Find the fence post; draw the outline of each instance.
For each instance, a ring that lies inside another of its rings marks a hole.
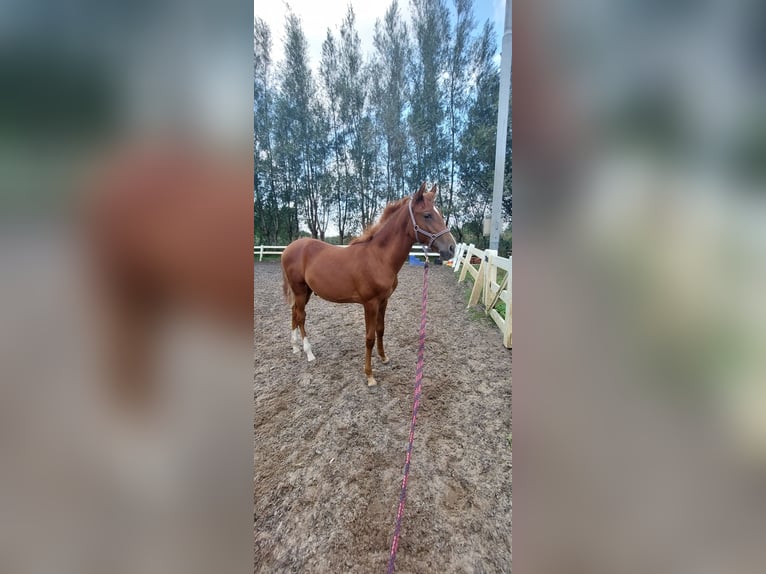
[[[509,301],[506,306],[506,315],[505,330],[503,334],[504,339],[503,341],[505,348],[512,348],[512,303]]]
[[[497,270],[495,258],[497,255],[497,250],[488,249],[484,251],[484,259],[487,264],[485,268],[485,276],[483,288],[483,298],[482,302],[485,306],[492,297],[492,283],[497,281]]]
[[[482,259],[474,284],[470,297],[468,307],[469,308],[477,304],[478,301],[483,290],[483,285],[486,272],[486,259],[482,257]]]
[[[463,267],[459,277],[458,282],[464,281],[467,270],[467,266],[470,265],[470,260],[472,256],[475,249],[474,244],[470,244],[466,250],[464,258]]]
[[[458,245],[455,257],[455,264],[453,270],[453,272],[457,273],[461,265],[463,255],[467,246],[463,243],[458,244]]]

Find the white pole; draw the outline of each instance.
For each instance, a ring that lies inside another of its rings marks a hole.
[[[507,133],[509,110],[511,75],[512,47],[512,0],[506,0],[504,33],[502,42],[497,130],[495,166],[491,218],[491,224],[489,248],[498,250],[502,219],[501,215]]]

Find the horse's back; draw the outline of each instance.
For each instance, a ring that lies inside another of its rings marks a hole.
[[[283,252],[281,259],[283,268],[287,270],[293,268],[297,265],[304,269],[319,258],[323,258],[327,255],[342,252],[343,248],[329,244],[317,239],[309,238],[299,238],[288,245]]]
[[[348,248],[329,244],[312,238],[301,238],[292,242],[284,251],[282,257],[282,265],[285,276],[292,285],[305,284],[320,297],[334,302],[350,302],[358,300],[356,289],[359,262],[353,258]]]

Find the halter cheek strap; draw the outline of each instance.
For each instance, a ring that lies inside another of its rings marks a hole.
[[[425,242],[418,239],[418,233],[430,239],[425,250],[430,250],[435,240],[444,234],[449,233],[449,229],[445,227],[442,231],[434,234],[427,231],[419,227],[415,220],[412,205],[412,197],[408,203],[409,212],[415,233],[415,240],[422,245]]]

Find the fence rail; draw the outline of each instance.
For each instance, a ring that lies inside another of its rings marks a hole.
[[[496,250],[479,250],[473,244],[467,245],[460,243],[457,247],[453,265],[454,272],[459,273],[458,282],[463,282],[469,273],[474,282],[468,304],[468,308],[480,303],[484,306],[485,313],[492,318],[499,328],[503,336],[503,345],[508,348],[512,348],[512,257],[505,258],[498,255]],[[496,308],[499,302],[503,302],[504,309],[502,313]]]
[[[257,245],[259,246],[254,246],[254,255],[259,256],[259,261],[262,261],[264,255],[281,255],[286,246]],[[410,256],[423,257],[423,252],[421,248],[420,250],[414,250],[409,253]],[[428,252],[429,257],[439,257],[439,253],[433,252]],[[347,247],[347,245],[342,245],[339,247]]]
[[[479,250],[472,244],[468,245],[461,243],[456,246],[456,256],[452,259],[454,272],[458,274],[458,282],[463,282],[469,273],[474,282],[469,301],[468,308],[480,303],[484,306],[485,312],[495,323],[502,333],[504,347],[512,348],[512,258],[499,257],[495,250]],[[264,256],[281,254],[287,246],[259,245],[254,247],[254,254],[261,262]],[[423,258],[422,250],[413,250],[408,255]],[[429,252],[429,257],[439,257],[439,253]],[[498,303],[502,303],[505,309],[498,309]]]

